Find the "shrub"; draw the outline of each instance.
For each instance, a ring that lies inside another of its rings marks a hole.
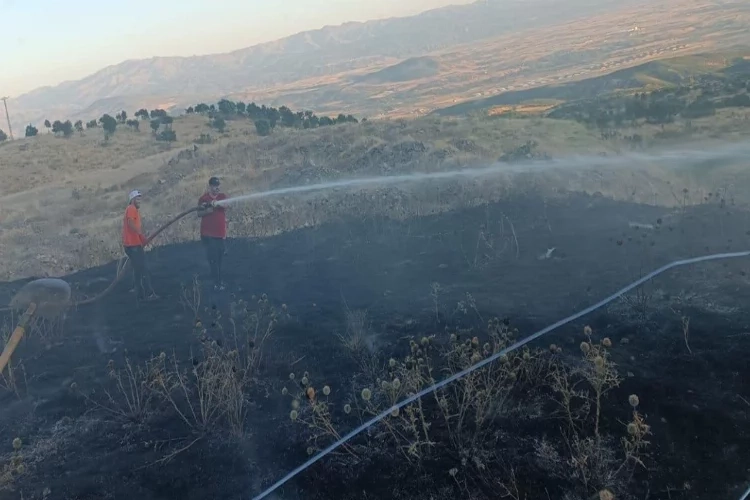
[[[210,144],[214,141],[210,134],[204,133],[202,133],[194,142],[198,144]]]
[[[270,123],[266,120],[259,120],[254,122],[255,123],[256,131],[259,136],[268,136],[271,132],[271,128]]]
[[[108,114],[105,114],[98,120],[105,132],[105,137],[107,137],[115,132],[117,127],[117,120]]]
[[[74,129],[72,124],[69,119],[64,122],[59,121],[61,120],[55,120],[52,126],[52,132],[56,135],[60,135],[60,134],[64,137],[70,137],[73,133]]]
[[[279,311],[263,295],[254,308],[242,300],[231,304],[230,333],[223,332],[221,312],[212,311],[211,322],[215,329],[211,334],[216,340],[211,339],[200,318],[196,317],[193,332],[202,343],[201,352],[184,363],[176,355],[168,356],[164,352],[140,365],[134,365],[126,357],[123,368],[116,367],[114,361],[108,362],[109,383],[103,391],[90,394],[79,390],[76,384],[70,387],[80,394],[91,406],[117,418],[143,422],[156,412],[161,412],[166,408],[171,409],[177,419],[199,435],[225,428],[235,435],[243,434],[247,409],[248,392],[255,382],[258,368],[262,364],[264,351],[279,319],[287,316],[284,307]],[[202,312],[199,295],[185,295],[196,313]],[[194,279],[193,289],[200,289],[200,283]]]
[[[157,134],[156,138],[158,141],[173,142],[177,140],[176,131],[169,129],[161,131]]]
[[[214,119],[209,122],[209,126],[217,130],[221,133],[225,132],[226,126],[226,121],[221,117],[215,117]]]

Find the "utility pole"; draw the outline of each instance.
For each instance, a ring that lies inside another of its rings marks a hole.
[[[11,124],[8,111],[7,105],[7,101],[8,97],[4,97],[0,98],[4,103],[5,110],[9,133],[10,139],[11,141],[14,140],[12,130]]]

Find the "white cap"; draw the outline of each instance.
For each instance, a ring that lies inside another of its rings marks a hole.
[[[138,190],[134,190],[129,193],[128,200],[129,202],[133,200],[135,198],[142,195],[140,191]]]

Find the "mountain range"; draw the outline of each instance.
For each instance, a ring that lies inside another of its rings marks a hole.
[[[401,89],[393,84],[409,82],[412,71],[416,82],[427,82],[436,75],[464,82],[474,78],[452,70],[476,47],[485,62],[464,70],[527,75],[533,65],[551,73],[578,58],[590,65],[601,65],[609,50],[626,60],[623,49],[649,46],[643,39],[634,42],[629,23],[654,15],[652,39],[666,47],[667,40],[659,30],[659,23],[675,23],[675,19],[661,19],[673,7],[685,10],[685,22],[694,24],[690,16],[710,17],[711,29],[698,25],[675,38],[671,32],[667,38],[672,42],[720,30],[740,36],[746,32],[746,18],[731,17],[735,10],[750,11],[746,2],[735,0],[716,0],[708,3],[692,0],[480,0],[471,4],[434,9],[415,16],[329,26],[227,53],[187,57],[158,57],[142,60],[130,60],[103,69],[83,79],[39,88],[8,101],[16,131],[28,123],[39,124],[45,119],[89,119],[124,109],[131,114],[137,109],[161,107],[175,112],[200,101],[214,102],[225,96],[276,105],[288,103],[312,109],[334,112],[338,110],[376,112],[380,95]],[[517,59],[519,53],[536,50],[534,56],[523,56],[517,68],[504,69],[502,63]],[[559,46],[554,39],[544,39],[546,30],[561,41],[570,38],[570,48]],[[410,98],[407,94],[391,98],[391,111]],[[729,13],[726,21],[710,9]],[[502,54],[491,41],[502,40]],[[681,49],[696,50],[697,42],[689,47],[680,45]],[[580,36],[571,33],[571,29],[582,30]],[[451,52],[461,57],[445,58]],[[634,56],[633,64],[643,62]],[[577,46],[586,43],[585,51]]]
[[[365,68],[418,56],[462,44],[472,43],[506,33],[550,24],[585,16],[618,6],[637,3],[643,0],[481,0],[472,4],[435,9],[415,16],[364,22],[353,22],[300,33],[275,41],[237,50],[229,53],[188,57],[156,57],[144,60],[130,60],[103,69],[82,79],[36,89],[9,101],[17,122],[25,123],[42,120],[50,113],[62,118],[96,110],[110,109],[114,111],[126,105],[136,106],[139,99],[152,103],[180,105],[199,99],[215,100],[225,95],[261,87],[270,87],[303,79]]]

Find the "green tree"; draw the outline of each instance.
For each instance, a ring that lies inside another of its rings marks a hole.
[[[294,127],[297,119],[296,115],[286,106],[279,107],[281,125],[285,127]]]
[[[45,119],[44,123],[44,127],[48,129],[48,133],[50,133],[50,128],[51,130],[52,125],[48,119]]]
[[[271,132],[271,128],[270,124],[268,120],[262,119],[263,120],[258,120],[254,122],[256,129],[257,134],[260,136],[268,136]]]
[[[137,131],[139,131],[140,122],[136,119],[129,119],[131,120],[127,120],[126,124],[130,127]]]
[[[74,124],[74,126],[75,130],[79,132],[80,135],[83,135],[83,131],[84,129],[82,120],[77,120]]]
[[[161,109],[155,109],[150,111],[150,117],[153,119],[165,117],[167,116],[167,112],[165,110]]]
[[[165,129],[156,135],[156,139],[159,141],[172,142],[176,141],[177,139],[175,131],[170,129]]]
[[[201,114],[207,113],[210,109],[208,105],[204,103],[200,103],[195,106],[195,112]]]
[[[159,119],[152,119],[150,123],[150,127],[152,130],[155,135],[159,129],[161,125],[161,120]]]
[[[195,111],[194,107],[191,106],[186,109],[186,114],[193,114]]]
[[[109,136],[115,133],[117,126],[117,120],[108,114],[105,114],[98,120],[105,132],[105,138],[109,139]]]
[[[7,140],[8,138],[7,134],[2,130],[0,128],[0,142],[3,142]]]
[[[268,119],[268,116],[266,116],[265,110],[259,107],[253,102],[246,106],[246,112],[248,117],[253,120],[265,118]]]
[[[221,117],[215,117],[210,123],[209,121],[209,126],[216,129],[217,130],[221,133],[225,132],[226,126],[226,121]]]
[[[236,104],[232,101],[225,99],[221,99],[218,103],[218,108],[220,113],[224,115],[232,115],[236,114],[237,110]]]
[[[72,124],[69,119],[64,122],[59,120],[55,120],[55,121],[52,125],[52,132],[56,135],[61,135],[66,138],[70,137],[73,133],[74,129]]]
[[[73,124],[70,120],[66,120],[63,124],[63,136],[67,138],[68,137],[72,136],[74,132],[74,128]]]
[[[147,109],[141,108],[135,113],[135,117],[140,119],[143,120],[147,120],[149,117],[149,113]]]
[[[97,128],[98,126],[97,120],[94,119],[89,121],[86,124],[86,128],[88,129]]]
[[[25,133],[25,137],[33,137],[37,136],[38,132],[37,128],[30,124],[26,126]]]

